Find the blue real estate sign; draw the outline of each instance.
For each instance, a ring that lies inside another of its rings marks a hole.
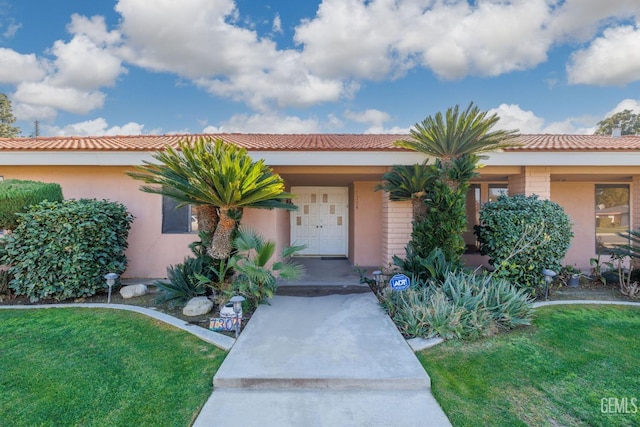
[[[407,289],[410,285],[410,278],[403,274],[396,274],[391,278],[389,283],[392,290],[397,291],[403,291]]]

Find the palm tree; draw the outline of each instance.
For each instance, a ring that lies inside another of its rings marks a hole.
[[[231,253],[233,233],[245,207],[273,209],[277,208],[296,210],[296,206],[286,201],[294,195],[284,191],[285,187],[282,178],[266,165],[263,160],[253,161],[245,149],[225,142],[220,139],[213,141],[207,137],[199,137],[192,144],[186,139],[179,142],[177,150],[167,145],[166,150],[151,155],[158,163],[144,161],[142,166],[136,167],[137,171],[127,173],[132,177],[154,186],[146,185],[141,187],[142,191],[168,196],[179,202],[179,206],[194,205],[208,227],[215,225],[215,229],[205,230],[213,233],[209,254],[216,259],[228,259]]]
[[[459,112],[459,105],[448,109],[445,118],[439,111],[434,117],[429,116],[420,123],[416,123],[410,133],[412,139],[396,141],[395,145],[401,147],[421,152],[430,156],[438,158],[446,165],[458,158],[468,155],[476,155],[517,145],[514,140],[517,136],[517,130],[501,130],[491,131],[492,127],[500,120],[496,113],[488,117],[488,112],[483,112],[471,102],[464,112]]]
[[[449,261],[457,264],[465,246],[462,234],[466,227],[465,198],[469,183],[475,172],[482,153],[514,146],[517,130],[490,130],[498,122],[499,118],[496,114],[489,116],[487,112],[482,112],[471,103],[462,113],[457,106],[448,109],[444,117],[439,111],[434,117],[429,116],[409,131],[412,139],[396,141],[394,145],[423,153],[437,159],[432,167],[433,180],[430,186],[430,196],[426,203],[428,213],[421,222],[414,222],[411,245],[414,253],[423,258],[428,256],[434,249],[441,248]]]
[[[433,173],[433,169],[429,167],[427,158],[422,164],[406,165],[396,165],[382,176],[382,183],[375,187],[375,191],[385,191],[389,193],[390,200],[397,201],[411,200],[412,204],[413,221],[421,221],[427,213],[427,207],[425,202],[428,192],[428,187],[435,177]]]

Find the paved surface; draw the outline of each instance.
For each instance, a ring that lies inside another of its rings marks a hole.
[[[407,344],[388,317],[382,311],[373,293],[311,297],[275,296],[269,305],[260,306],[214,377],[214,391],[193,426],[287,427],[292,426],[380,426],[407,427],[450,426],[449,420],[430,393],[430,379]]]

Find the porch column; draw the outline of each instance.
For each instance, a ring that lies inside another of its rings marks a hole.
[[[640,175],[634,175],[632,178],[630,193],[631,200],[630,201],[630,207],[631,229],[634,230],[640,228]]]
[[[540,199],[551,199],[550,182],[550,167],[522,167],[522,172],[518,175],[514,175],[510,176],[508,181],[509,195],[522,194],[529,196],[536,193]]]
[[[410,201],[390,201],[388,193],[384,193],[382,204],[382,234],[381,238],[382,252],[382,261],[385,266],[392,262],[393,256],[396,255],[401,257],[405,257],[405,247],[411,238],[412,226],[412,206]]]

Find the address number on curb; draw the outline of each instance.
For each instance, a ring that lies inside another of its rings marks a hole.
[[[410,278],[403,274],[395,274],[390,280],[390,286],[392,290],[397,291],[403,291],[410,287]]]

